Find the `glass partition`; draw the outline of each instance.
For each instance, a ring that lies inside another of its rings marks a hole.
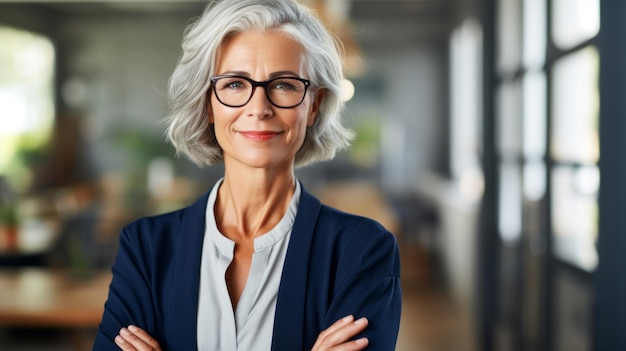
[[[553,158],[558,161],[577,162],[597,162],[599,158],[598,119],[598,101],[599,97],[598,86],[598,68],[599,59],[597,49],[593,47],[588,47],[566,56],[556,61],[553,68],[552,107],[553,124],[551,153]]]
[[[552,14],[551,18],[552,24],[552,38],[556,46],[562,49],[568,49],[584,42],[592,38],[598,34],[600,26],[600,4],[599,0],[552,0]]]

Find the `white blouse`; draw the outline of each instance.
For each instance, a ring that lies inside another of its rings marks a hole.
[[[213,210],[219,188],[223,178],[214,185],[207,202],[205,231],[202,251],[197,328],[198,350],[203,351],[226,350],[271,350],[274,319],[277,297],[284,262],[291,232],[297,211],[301,190],[297,180],[295,191],[286,214],[272,230],[254,239],[254,251],[248,278],[235,312],[232,307],[226,284],[225,273],[233,258],[235,243],[221,234],[217,227]]]

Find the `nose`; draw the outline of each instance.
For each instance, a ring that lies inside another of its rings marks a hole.
[[[268,98],[264,87],[256,86],[253,92],[250,100],[246,106],[248,115],[251,117],[256,117],[260,119],[270,118],[273,114],[272,105]]]

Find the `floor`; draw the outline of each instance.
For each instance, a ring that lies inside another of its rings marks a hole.
[[[467,315],[455,304],[454,300],[444,286],[439,275],[435,259],[418,245],[399,240],[401,255],[401,275],[403,294],[403,308],[401,322],[396,351],[471,351],[475,350],[471,329],[471,324]]]

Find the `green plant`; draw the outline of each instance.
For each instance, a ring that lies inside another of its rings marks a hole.
[[[14,227],[17,223],[17,217],[16,204],[14,200],[14,197],[8,184],[4,177],[0,176],[0,227]]]

